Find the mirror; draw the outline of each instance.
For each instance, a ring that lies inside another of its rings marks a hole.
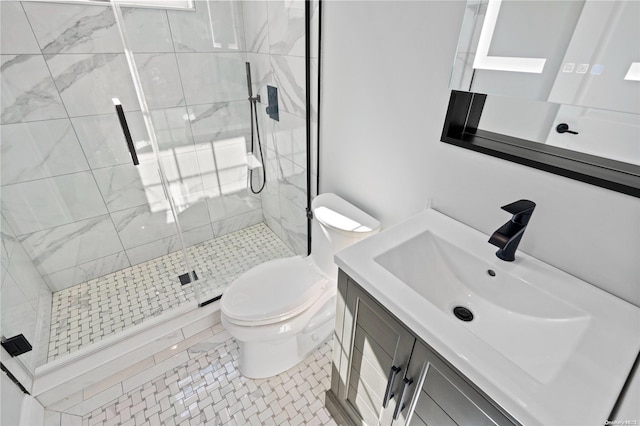
[[[488,94],[477,128],[491,132],[628,164],[624,169],[640,176],[640,24],[640,1],[560,0],[556,1],[470,0],[467,5],[451,79],[451,89]],[[572,155],[555,151],[568,157]]]

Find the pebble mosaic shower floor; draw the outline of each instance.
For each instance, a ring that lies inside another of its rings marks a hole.
[[[117,399],[95,410],[83,418],[83,426],[159,426],[190,425],[194,426],[235,425],[336,425],[324,405],[324,394],[330,385],[332,342],[326,342],[307,357],[303,362],[281,374],[270,378],[257,380],[245,378],[238,371],[238,346],[236,340],[230,337],[216,347],[189,361],[155,378]]]
[[[181,286],[177,276],[186,272],[181,252],[175,252],[83,283],[55,293],[53,297],[52,324],[48,355],[48,362],[57,359],[124,329],[142,323],[145,319],[157,316],[170,309],[196,300],[192,284]],[[244,229],[194,246],[187,249],[197,275],[203,301],[218,295],[236,278],[250,268],[269,260],[294,255],[291,251],[263,222]]]

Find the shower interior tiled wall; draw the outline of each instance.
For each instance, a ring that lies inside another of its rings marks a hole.
[[[106,5],[4,1],[0,2],[2,93],[1,125],[2,283],[2,335],[24,334],[35,346],[23,361],[31,371],[45,361],[51,323],[51,294],[179,250],[179,241],[160,182],[143,121],[112,9]],[[263,222],[296,254],[306,254],[306,158],[304,1],[195,1],[195,11],[123,8],[125,27],[135,57],[158,140],[160,159],[168,179],[170,190],[179,204],[178,215],[186,245],[193,246]],[[280,122],[267,119],[263,104],[257,105],[267,176],[266,190],[256,196],[247,189],[247,170],[244,158],[250,138],[250,121],[244,62],[251,62],[254,89],[265,101],[267,84],[278,87],[280,100]],[[111,98],[118,97],[123,104],[142,165],[133,168]],[[317,71],[317,50],[312,53],[312,70]],[[312,84],[315,101],[317,84]]]

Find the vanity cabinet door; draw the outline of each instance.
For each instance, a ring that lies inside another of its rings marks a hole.
[[[514,425],[511,421],[499,410],[448,366],[434,353],[419,341],[415,345],[410,368],[408,374],[415,374],[420,369],[418,382],[407,410],[406,419],[410,425],[449,426],[447,425],[472,426]]]
[[[346,297],[346,306],[343,329],[343,348],[348,354],[348,360],[344,368],[346,373],[344,382],[339,383],[338,398],[355,424],[378,425],[391,425],[393,412],[403,386],[403,381],[415,339],[411,333],[357,285],[349,282]]]

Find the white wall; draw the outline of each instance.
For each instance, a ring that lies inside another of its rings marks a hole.
[[[336,192],[381,220],[384,226],[393,225],[424,209],[430,198],[435,208],[488,234],[510,218],[499,206],[521,198],[532,199],[538,206],[521,245],[522,250],[620,297],[640,306],[640,199],[624,195],[445,144],[439,141],[449,96],[448,83],[465,4],[457,1],[365,2],[324,2],[322,67],[320,192]]]

